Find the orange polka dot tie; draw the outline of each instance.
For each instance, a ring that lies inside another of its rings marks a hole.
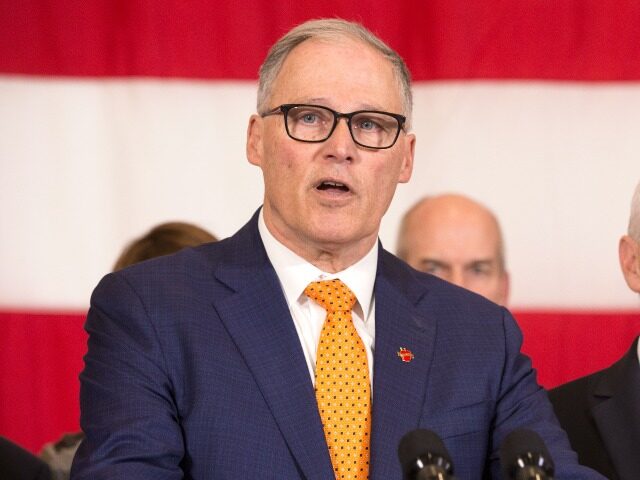
[[[329,281],[311,282],[305,290],[305,294],[318,303],[328,312],[322,328],[317,352],[316,369],[316,398],[333,466],[337,479],[363,480],[368,478],[371,414],[371,397],[369,373],[365,348],[352,322],[352,308],[356,301],[356,297],[346,285],[336,278]]]

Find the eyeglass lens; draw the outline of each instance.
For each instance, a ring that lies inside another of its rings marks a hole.
[[[286,121],[289,135],[295,139],[303,141],[317,142],[326,140],[332,133],[337,120],[332,111],[326,108],[318,106],[295,106],[288,109]],[[376,148],[386,148],[393,144],[400,128],[398,120],[393,116],[379,112],[361,112],[351,117],[350,130],[354,140],[364,146]]]

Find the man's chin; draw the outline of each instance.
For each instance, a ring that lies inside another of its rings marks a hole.
[[[365,235],[359,230],[353,228],[353,223],[346,223],[341,229],[340,225],[328,224],[324,225],[309,232],[309,238],[313,240],[318,246],[327,250],[331,250],[353,248],[365,242],[367,238],[372,237],[377,238],[377,234],[373,235]]]

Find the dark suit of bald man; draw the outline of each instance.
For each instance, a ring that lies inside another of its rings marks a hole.
[[[43,461],[26,450],[5,438],[0,436],[0,479],[5,480],[51,480],[51,473],[47,464]]]
[[[572,447],[578,454],[579,462],[596,470],[613,480],[637,480],[640,476],[640,362],[638,356],[638,336],[625,356],[610,367],[555,388],[548,393],[562,426],[568,434]]]

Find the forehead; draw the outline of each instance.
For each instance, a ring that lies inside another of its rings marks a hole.
[[[271,94],[273,106],[285,103],[322,103],[333,108],[344,111],[366,108],[385,109],[391,111],[401,111],[402,103],[401,91],[391,62],[371,46],[349,36],[342,36],[335,38],[310,39],[295,47],[286,58],[275,80]]]
[[[410,234],[415,241],[413,246],[421,255],[444,260],[465,262],[483,259],[496,259],[498,254],[500,238],[499,232],[494,220],[488,215],[436,215],[416,216],[410,230]]]

